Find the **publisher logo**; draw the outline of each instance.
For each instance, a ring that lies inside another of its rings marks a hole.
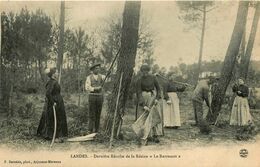
[[[241,149],[239,152],[240,157],[246,158],[248,155],[248,150],[246,149]]]

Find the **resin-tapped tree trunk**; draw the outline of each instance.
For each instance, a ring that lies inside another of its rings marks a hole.
[[[248,12],[249,2],[247,1],[240,1],[239,4],[236,21],[235,24],[230,42],[229,46],[228,47],[223,65],[220,78],[213,92],[212,105],[211,104],[213,114],[208,114],[207,119],[211,121],[215,121],[221,109],[222,104],[224,99],[226,90],[229,84],[232,77],[232,72],[234,68],[234,66],[239,50],[243,35],[245,30],[245,26],[247,18]]]
[[[105,131],[106,135],[110,135],[111,133],[114,116],[115,109],[118,92],[120,93],[117,113],[116,118],[116,122],[114,130],[115,134],[119,134],[116,132],[120,131],[120,126],[119,126],[122,122],[121,117],[124,113],[126,103],[131,82],[135,64],[135,59],[136,57],[138,38],[139,22],[141,3],[140,1],[126,1],[125,4],[123,16],[122,34],[121,39],[121,46],[119,55],[117,65],[116,79],[114,81],[114,85],[111,96],[109,100],[108,112],[105,121]],[[120,76],[123,72],[123,77],[122,81],[121,90],[119,91]]]

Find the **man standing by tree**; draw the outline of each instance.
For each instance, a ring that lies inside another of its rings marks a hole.
[[[98,132],[100,123],[100,117],[102,109],[103,99],[102,85],[106,76],[102,75],[99,73],[101,64],[99,63],[96,64],[94,64],[90,69],[92,73],[87,77],[85,85],[85,89],[89,92],[89,116],[88,121],[89,119],[88,126],[89,133]]]
[[[211,130],[210,126],[209,128],[209,122],[208,124],[207,120],[203,119],[203,104],[204,100],[209,108],[209,112],[211,112],[211,106],[209,100],[209,87],[213,82],[213,78],[208,78],[200,81],[198,83],[193,93],[192,99],[194,112],[195,116],[196,125],[198,125],[200,129],[200,132],[204,134],[209,134]]]

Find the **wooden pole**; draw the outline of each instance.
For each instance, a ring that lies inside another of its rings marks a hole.
[[[120,114],[120,118],[119,127],[118,126],[116,137],[119,138],[119,136],[121,129],[123,121],[123,119]]]
[[[175,81],[171,81],[174,83],[185,85],[192,87],[193,87],[195,86],[187,83]],[[156,76],[158,76],[165,80],[169,82],[169,80],[165,77],[157,73]]]
[[[109,148],[110,149],[112,148],[114,133],[115,124],[116,122],[116,118],[118,107],[118,106],[120,95],[121,88],[122,84],[123,72],[122,73],[120,79],[119,87],[117,97],[116,104],[116,108],[114,112],[114,115],[112,127],[110,139],[110,143]]]
[[[115,56],[115,57],[112,62],[106,75],[104,80],[103,81],[101,88],[102,87],[103,88],[106,81],[106,80],[110,74],[113,68],[115,61],[116,61],[121,49],[119,47],[119,49],[116,55]]]
[[[135,117],[135,121],[136,121],[138,117],[138,113],[139,103],[139,99],[137,98],[136,108]]]

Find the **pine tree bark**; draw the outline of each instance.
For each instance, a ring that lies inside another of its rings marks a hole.
[[[117,115],[116,116],[116,122],[114,132],[117,132],[119,127],[120,121],[121,116],[124,114],[125,106],[127,99],[134,68],[137,49],[138,36],[139,22],[141,2],[139,1],[126,1],[125,4],[123,16],[123,23],[121,41],[121,50],[118,59],[117,64],[117,68],[116,77],[111,97],[109,100],[108,113],[106,117],[105,124],[105,135],[111,135],[112,126],[116,103],[115,99],[117,98],[120,80],[121,75],[123,71],[123,76],[119,99]]]
[[[258,1],[257,3],[253,20],[250,34],[247,46],[246,48],[246,52],[244,56],[241,60],[241,64],[240,77],[246,79],[247,77],[249,66],[250,61],[253,48],[258,25],[260,14],[260,4]]]
[[[3,70],[2,63],[3,63],[2,60],[2,44],[1,46],[2,42],[1,40],[2,38],[2,27],[1,29],[2,25],[2,21],[0,18],[0,103],[1,109],[0,107],[0,112],[2,112],[3,108],[2,109],[3,103],[2,104],[3,100],[3,72],[2,68]]]
[[[241,60],[244,59],[245,55],[245,51],[246,39],[246,23],[245,25],[245,29],[242,39],[239,50],[238,56],[237,56],[233,72],[233,76],[231,80],[232,81],[230,82],[235,81],[240,77],[241,70],[240,66],[241,64]]]
[[[228,47],[223,65],[220,78],[213,92],[212,105],[212,110],[213,114],[211,116],[210,114],[206,117],[211,121],[215,121],[221,109],[222,104],[224,99],[226,90],[229,84],[232,77],[232,72],[234,68],[234,66],[239,50],[243,34],[244,34],[245,28],[244,24],[245,25],[247,18],[249,2],[245,1],[240,1],[239,4],[236,21],[235,24],[230,42],[230,43]]]

